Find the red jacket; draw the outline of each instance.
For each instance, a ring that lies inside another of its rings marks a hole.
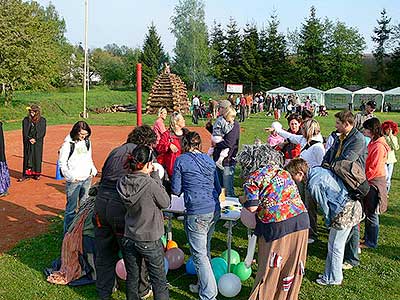
[[[157,160],[166,170],[168,174],[171,178],[176,158],[181,154],[181,136],[177,136],[169,130],[167,130],[162,134],[158,144],[157,143],[156,150],[158,154]],[[174,144],[178,149],[177,153],[173,153],[170,148],[170,144]],[[186,131],[184,130],[183,136]]]
[[[385,164],[386,164],[388,152],[390,149],[389,145],[386,142],[384,137],[381,137],[374,141],[371,140],[368,146],[368,155],[366,161],[366,176],[368,181],[378,177],[382,177],[386,176]]]

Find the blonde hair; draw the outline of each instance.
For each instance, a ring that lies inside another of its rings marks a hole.
[[[311,141],[311,139],[319,134],[320,134],[320,126],[318,122],[318,121],[311,119],[306,121],[303,124],[303,136],[306,138],[307,142]]]
[[[161,115],[164,111],[167,112],[167,108],[165,107],[160,107],[158,110],[158,117],[162,116]]]
[[[176,111],[172,113],[170,117],[170,125],[169,127],[171,131],[175,133],[176,126],[179,120],[184,118],[182,114],[179,112]]]
[[[226,120],[228,117],[232,117],[235,118],[237,113],[235,109],[232,107],[228,107],[224,113],[223,116]]]

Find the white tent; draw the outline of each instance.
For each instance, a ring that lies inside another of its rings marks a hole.
[[[267,91],[267,94],[290,94],[294,93],[294,89],[293,91],[292,89],[281,86],[282,87],[280,87]]]
[[[361,89],[354,92],[352,96],[353,98],[352,102],[355,109],[357,103],[360,107],[362,103],[365,103],[371,100],[375,100],[378,104],[379,102],[378,98],[381,97],[381,105],[380,109],[383,109],[384,95],[384,93],[378,90],[368,87]],[[355,96],[360,96],[360,98],[355,100]],[[367,97],[362,97],[365,96]]]
[[[309,100],[314,100],[319,103],[317,104],[324,105],[325,103],[324,96],[324,92],[316,88],[312,87],[308,87],[301,89],[294,92],[301,98],[303,98],[307,96],[311,99]]]
[[[396,87],[398,88],[394,88],[390,90],[384,92],[385,97],[387,95],[400,95],[400,87]]]
[[[382,106],[388,110],[385,111],[391,111],[396,110],[396,111],[400,110],[400,87],[398,87],[384,92],[384,106]]]
[[[324,92],[325,96],[325,104],[328,110],[329,109],[340,109],[347,108],[352,102],[352,92],[346,89],[339,87],[335,87]]]

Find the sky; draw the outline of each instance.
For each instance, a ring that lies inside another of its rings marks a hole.
[[[206,22],[210,30],[215,19],[225,28],[231,16],[236,20],[240,28],[244,28],[246,23],[255,23],[259,29],[266,24],[271,14],[275,12],[280,20],[280,31],[286,34],[288,30],[292,31],[300,27],[308,16],[312,5],[316,7],[317,17],[322,19],[326,17],[333,21],[340,20],[348,26],[355,27],[365,39],[367,47],[364,52],[371,53],[374,45],[371,39],[373,29],[377,24],[376,20],[380,18],[380,13],[384,7],[393,24],[400,24],[400,0],[394,0],[243,0],[205,0]],[[155,24],[165,50],[171,54],[175,44],[175,38],[170,32],[171,23],[170,19],[179,0],[114,0],[110,1],[102,0],[88,0],[89,9],[88,34],[88,44],[89,48],[103,47],[108,44],[114,43],[120,46],[125,45],[129,47],[141,47],[151,22]],[[84,0],[35,0],[45,7],[51,2],[66,22],[66,37],[73,45],[84,41]]]

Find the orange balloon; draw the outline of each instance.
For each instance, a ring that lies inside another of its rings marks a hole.
[[[178,248],[178,246],[176,242],[172,240],[169,240],[167,244],[167,245],[166,249],[169,250],[173,248]]]

